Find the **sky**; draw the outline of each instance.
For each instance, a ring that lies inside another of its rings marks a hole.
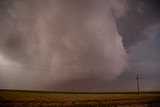
[[[50,90],[59,91],[137,91],[136,80],[136,75],[138,74],[140,78],[140,91],[160,91],[160,8],[159,10],[160,2],[157,0],[1,0],[0,3],[0,89]]]

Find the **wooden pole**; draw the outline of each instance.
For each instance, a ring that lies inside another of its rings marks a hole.
[[[139,78],[140,80],[138,73],[136,76],[137,83],[137,87],[138,95],[140,91],[139,90]]]

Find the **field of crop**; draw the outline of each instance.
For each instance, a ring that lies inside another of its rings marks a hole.
[[[57,107],[82,107],[122,107],[126,106],[129,107],[154,107],[160,107],[160,92],[145,92],[138,94],[133,92],[123,93],[87,93],[81,92],[77,93],[71,92],[56,92],[36,91],[31,91],[5,90],[0,90],[0,107],[27,107],[25,106],[34,107],[44,106]]]

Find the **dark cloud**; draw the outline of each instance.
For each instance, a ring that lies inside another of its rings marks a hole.
[[[133,0],[75,0],[40,0],[36,1],[32,0],[4,0],[0,2],[0,61],[0,88],[34,89],[40,89],[51,90],[49,89],[68,91],[123,91],[132,91],[135,87],[135,75],[139,72],[142,77],[145,84],[150,82],[155,83],[151,86],[142,86],[144,90],[147,89],[158,89],[159,87],[157,84],[159,72],[159,59],[157,60],[159,53],[159,35],[158,31],[159,27],[157,23],[159,20],[158,2],[147,0],[146,1],[140,0],[137,1]],[[149,70],[154,70],[154,73],[150,72]],[[149,80],[148,75],[152,75]],[[157,39],[151,39],[152,37]],[[151,64],[153,66],[147,66]],[[148,69],[145,73],[146,68]]]
[[[148,38],[147,35],[144,34],[144,30],[149,26],[157,23],[158,21],[159,23],[160,13],[160,9],[157,8],[160,6],[158,0],[131,0],[128,2],[128,6],[129,8],[125,15],[117,19],[117,27],[119,32],[122,36],[123,38],[123,42],[126,48],[127,48],[135,44]]]
[[[127,83],[125,80],[124,82],[126,85],[126,87],[133,87],[130,90],[134,89],[133,85],[129,85],[129,83],[133,83],[135,81],[130,79],[138,73],[140,74],[141,78],[141,90],[159,90],[160,88],[159,82],[158,82],[160,77],[159,68],[160,61],[159,59],[160,51],[159,46],[160,44],[159,35],[160,12],[159,5],[160,7],[159,0],[140,0],[136,1],[134,0],[130,0],[132,1],[128,1],[128,6],[129,8],[125,15],[117,19],[117,27],[120,34],[121,34],[123,38],[123,42],[125,47],[128,51],[130,55],[129,56],[131,68],[128,73],[129,73],[128,79]],[[122,82],[126,76],[126,72],[119,77],[120,78]],[[117,81],[116,79],[116,83],[120,83]]]

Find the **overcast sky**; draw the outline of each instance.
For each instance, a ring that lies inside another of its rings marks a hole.
[[[0,89],[20,89],[43,90],[68,91],[136,91],[136,75],[139,74],[140,78],[140,90],[147,91],[160,90],[160,10],[159,8],[160,4],[159,0],[1,0],[0,3]]]

